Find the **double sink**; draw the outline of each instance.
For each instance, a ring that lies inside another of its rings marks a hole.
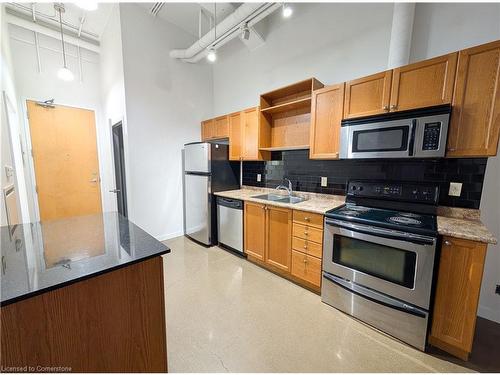
[[[254,198],[266,200],[274,202],[294,204],[302,202],[306,200],[306,198],[295,196],[290,195],[286,196],[278,194],[269,193],[269,194],[258,195],[256,196],[252,196],[252,198]]]

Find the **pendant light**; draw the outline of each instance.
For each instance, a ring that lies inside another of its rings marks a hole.
[[[216,50],[214,46],[215,42],[217,38],[216,30],[217,24],[216,7],[216,3],[214,3],[214,44],[208,48],[207,60],[212,63],[216,61],[217,57]]]
[[[289,5],[285,3],[283,3],[282,10],[282,14],[284,18],[288,18],[292,15],[293,11],[293,8]]]
[[[62,15],[65,11],[64,4],[60,3],[55,3],[54,6],[55,10],[59,13],[59,18],[61,38],[62,45],[63,63],[63,67],[60,68],[57,73],[58,78],[65,81],[74,81],[74,74],[68,69],[66,59],[65,50],[64,37],[62,19]]]

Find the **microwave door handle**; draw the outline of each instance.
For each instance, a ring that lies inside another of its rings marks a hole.
[[[409,145],[408,150],[409,156],[414,156],[415,152],[415,136],[417,124],[417,120],[416,119],[412,119],[411,125],[410,128],[410,134]]]

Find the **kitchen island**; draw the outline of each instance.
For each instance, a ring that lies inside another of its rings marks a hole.
[[[162,256],[171,250],[118,213],[106,213],[45,222],[25,224],[14,227],[1,227],[1,311],[1,371],[90,372],[167,372],[166,331]]]

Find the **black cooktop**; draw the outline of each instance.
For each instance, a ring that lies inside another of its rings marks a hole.
[[[325,215],[329,218],[352,222],[354,222],[393,229],[407,232],[434,236],[437,235],[437,223],[435,215],[425,214],[420,214],[408,212],[362,206],[350,203],[338,208],[328,211]]]

